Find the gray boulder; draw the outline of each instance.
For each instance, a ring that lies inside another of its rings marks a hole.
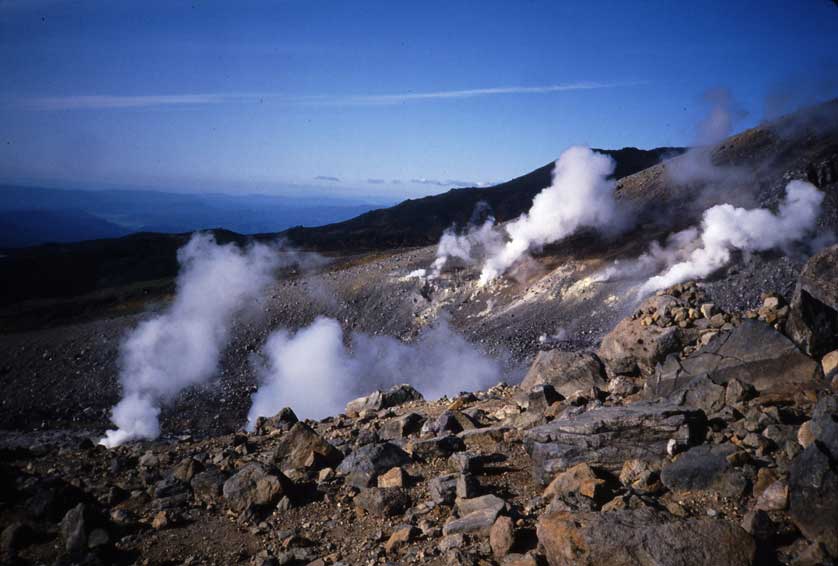
[[[703,410],[707,414],[712,414],[718,412],[724,407],[726,400],[726,388],[713,382],[705,373],[694,377],[679,390],[672,394],[668,399],[677,404]]]
[[[66,551],[72,555],[79,555],[83,553],[87,550],[88,542],[88,537],[91,526],[91,513],[85,504],[80,503],[67,512],[60,523],[60,532],[64,541]]]
[[[430,480],[428,484],[428,491],[431,498],[436,504],[453,504],[456,498],[456,494],[458,479],[458,474],[448,474],[436,477]]]
[[[319,435],[310,427],[304,423],[296,422],[289,431],[282,435],[281,439],[274,453],[274,461],[282,470],[299,469],[306,469],[317,470],[328,467],[336,467],[342,459],[342,453]]]
[[[378,411],[382,409],[398,406],[411,401],[422,400],[422,395],[411,386],[407,384],[400,384],[392,387],[386,390],[378,390],[367,396],[358,398],[351,401],[346,404],[345,413],[350,416],[355,416],[364,411]]]
[[[340,474],[346,476],[346,484],[359,488],[364,488],[372,486],[379,475],[395,467],[409,464],[411,460],[407,453],[394,444],[387,442],[366,445],[354,451],[342,461],[336,471]]]
[[[226,481],[223,486],[223,495],[227,504],[233,511],[240,512],[255,509],[268,508],[277,504],[280,499],[288,493],[291,482],[278,471],[274,471],[261,463],[251,463],[244,467]]]
[[[388,440],[403,438],[420,431],[426,420],[425,416],[412,412],[401,416],[389,419],[383,423],[380,433],[380,438]]]
[[[800,531],[809,540],[824,545],[832,556],[838,556],[838,474],[836,470],[838,463],[830,458],[817,444],[813,443],[799,454],[792,462],[789,478],[789,515]]]
[[[602,340],[598,355],[607,368],[614,374],[634,374],[639,373],[648,374],[654,371],[655,366],[669,354],[678,351],[681,346],[681,336],[678,328],[673,326],[662,328],[655,325],[643,326],[638,319],[625,318],[610,332]]]
[[[506,502],[493,494],[479,497],[457,500],[457,511],[461,517],[451,520],[443,526],[443,535],[464,534],[478,534],[487,535],[498,517],[507,507]]]
[[[222,494],[222,489],[225,482],[225,478],[223,474],[215,468],[212,468],[194,475],[190,483],[191,489],[196,500],[208,504],[215,503]]]
[[[524,437],[525,446],[533,459],[535,479],[543,484],[548,483],[556,473],[581,463],[586,463],[593,467],[599,467],[618,473],[626,461],[633,459],[652,462],[661,460],[667,453],[667,443],[674,438],[679,444],[688,445],[700,442],[704,436],[706,420],[703,412],[666,403],[639,402],[630,405],[597,408],[578,415],[559,418],[547,424],[529,430]]]
[[[402,489],[398,488],[379,488],[375,487],[361,490],[355,497],[353,501],[355,506],[363,510],[372,515],[383,517],[389,517],[401,514],[410,506],[410,499]]]
[[[284,407],[275,415],[271,417],[258,417],[255,426],[255,430],[261,434],[268,434],[274,431],[288,431],[294,424],[298,422],[298,418],[294,412],[290,407]]]
[[[838,461],[838,395],[832,395],[819,400],[813,411],[810,427],[815,440],[820,444],[822,450],[834,461]]]
[[[646,382],[645,395],[656,397],[668,396],[684,387],[695,377],[705,374],[716,384],[724,384],[734,378],[743,383],[751,384],[759,391],[793,391],[804,385],[811,385],[818,379],[820,372],[818,364],[798,350],[794,343],[765,323],[753,320],[745,320],[732,331],[719,333],[707,344],[688,357],[669,356],[666,360]]]
[[[750,566],[754,562],[755,545],[751,536],[737,525],[727,521],[704,518],[679,519],[647,508],[629,510],[617,510],[606,513],[561,511],[543,514],[537,525],[538,540],[543,547],[549,564],[554,566]]]
[[[661,472],[661,482],[669,489],[673,491],[713,491],[724,497],[740,497],[747,487],[747,481],[743,474],[732,467],[726,458],[738,450],[732,445],[705,445],[695,446],[682,454],[673,462],[665,465]]]
[[[823,250],[808,260],[801,273],[791,303],[791,309],[786,326],[786,332],[797,345],[807,354],[818,357],[838,347],[838,244]]]
[[[436,458],[447,458],[452,454],[459,451],[465,450],[465,442],[459,437],[452,434],[448,434],[428,439],[417,440],[410,442],[407,448],[413,457],[417,459],[427,461]]]
[[[589,390],[594,387],[602,389],[606,384],[604,368],[599,359],[594,354],[578,352],[566,352],[559,350],[539,351],[520,386],[522,390],[528,391],[537,385],[547,384],[552,385],[555,390],[564,397],[569,397],[575,392],[581,390]]]

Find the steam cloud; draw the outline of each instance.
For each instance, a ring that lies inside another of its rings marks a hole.
[[[457,234],[453,229],[449,229],[444,232],[438,246],[436,258],[431,267],[430,279],[440,277],[442,270],[451,258],[457,258],[470,265],[479,257],[497,252],[503,244],[502,235],[497,231],[494,218],[490,216],[479,226],[472,225],[464,234]]]
[[[506,226],[506,231],[510,239],[485,261],[478,283],[482,286],[500,276],[529,251],[560,240],[585,227],[604,227],[617,221],[620,216],[614,195],[615,181],[608,179],[615,169],[615,163],[609,156],[596,153],[587,147],[576,146],[566,150],[556,162],[552,185],[544,189],[535,197],[531,209]]]
[[[665,271],[649,279],[640,289],[640,296],[691,279],[705,277],[729,263],[732,251],[755,252],[787,247],[792,243],[805,240],[814,228],[825,195],[811,184],[804,181],[794,180],[787,184],[785,197],[776,214],[765,208],[751,209],[737,208],[727,203],[711,207],[704,212],[700,234],[693,229],[678,233],[671,238],[666,248],[655,247],[632,267],[641,268],[659,262],[669,263]],[[678,262],[670,263],[674,258]]]
[[[427,397],[432,398],[485,388],[498,382],[502,371],[500,362],[485,355],[442,320],[427,330],[414,343],[406,343],[391,337],[353,333],[347,347],[340,324],[332,318],[319,317],[309,326],[294,333],[283,330],[272,333],[262,350],[263,360],[254,360],[262,384],[254,396],[248,419],[249,427],[253,427],[258,417],[275,415],[283,406],[290,406],[303,418],[320,418],[342,412],[346,402],[375,389],[409,382]]]
[[[110,448],[135,439],[154,439],[160,435],[159,416],[161,405],[173,398],[186,387],[208,381],[215,373],[222,348],[228,342],[231,322],[235,315],[257,299],[272,279],[273,270],[281,263],[276,249],[256,243],[243,250],[233,245],[218,245],[210,234],[197,234],[177,253],[181,268],[177,282],[177,293],[173,303],[161,314],[141,323],[128,336],[121,347],[120,378],[124,398],[113,408],[111,419],[117,428],[106,432],[100,443]]]
[[[698,123],[695,145],[684,154],[668,161],[666,167],[667,176],[677,184],[702,183],[706,182],[719,183],[728,183],[746,180],[748,177],[745,171],[729,166],[717,166],[712,161],[712,152],[714,147],[731,134],[734,123],[745,116],[745,112],[739,108],[729,91],[725,89],[715,89],[706,93],[703,98],[710,105],[707,115]]]

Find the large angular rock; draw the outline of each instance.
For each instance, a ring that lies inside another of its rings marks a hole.
[[[834,245],[823,250],[808,260],[800,275],[791,304],[791,309],[786,326],[786,332],[797,345],[807,354],[818,357],[838,347],[838,245]]]
[[[557,472],[565,470],[577,464],[584,463],[618,473],[626,460],[634,459],[653,462],[661,460],[667,453],[667,443],[673,438],[680,444],[687,445],[700,442],[704,436],[706,420],[703,412],[667,403],[640,402],[625,406],[600,407],[578,415],[560,418],[542,426],[533,428],[526,433],[524,439],[525,445],[533,460],[535,479],[543,484],[549,482]]]
[[[351,401],[346,404],[345,413],[350,416],[355,416],[364,411],[375,411],[400,405],[412,401],[423,399],[422,395],[411,386],[407,384],[400,384],[392,387],[386,390],[378,390],[367,396],[358,398]]]
[[[520,386],[522,390],[528,391],[537,385],[545,384],[552,385],[555,390],[564,397],[569,397],[575,392],[581,390],[589,390],[593,387],[604,388],[606,383],[603,365],[594,354],[578,352],[566,352],[559,350],[539,351]]]
[[[447,474],[431,479],[428,484],[428,491],[431,498],[436,504],[450,504],[454,503],[456,496],[456,490],[458,478],[458,474]]]
[[[639,372],[648,374],[654,371],[655,366],[669,354],[679,350],[681,346],[681,337],[678,327],[662,328],[654,325],[644,326],[637,320],[629,318],[623,320],[609,333],[602,340],[598,355],[608,369],[614,374],[635,374]]]
[[[707,344],[685,359],[670,355],[662,366],[658,367],[654,375],[647,380],[645,393],[650,396],[659,397],[668,396],[686,386],[694,378],[705,373],[715,384],[724,384],[733,379],[753,385],[757,390],[782,392],[796,390],[802,385],[812,385],[820,375],[819,364],[798,350],[794,343],[765,323],[753,320],[745,320],[731,332],[719,333]]]
[[[378,476],[394,467],[409,464],[411,460],[407,453],[394,444],[386,442],[366,445],[354,451],[342,461],[337,470],[339,474],[346,476],[346,484],[360,488],[365,488],[374,485]]]
[[[813,411],[812,418],[809,425],[812,434],[814,438],[818,443],[823,451],[834,461],[838,461],[838,395],[832,395],[819,400]]]
[[[91,512],[85,504],[80,503],[68,511],[60,522],[60,532],[64,541],[66,551],[72,555],[78,555],[82,553],[87,549],[89,531],[90,533]]]
[[[396,488],[369,488],[363,490],[354,498],[353,502],[357,508],[362,509],[372,515],[383,517],[389,517],[402,514],[410,504],[410,499],[402,489]]]
[[[555,566],[750,566],[754,561],[755,545],[750,535],[737,525],[727,521],[705,518],[679,519],[645,508],[631,510],[617,510],[606,513],[586,512],[559,512],[547,513],[540,518],[537,528],[539,542],[543,545],[549,565]]]
[[[459,437],[452,434],[448,434],[428,439],[416,440],[409,443],[407,449],[414,458],[427,461],[436,458],[447,458],[453,453],[465,450],[465,442]]]
[[[272,470],[260,463],[251,463],[244,467],[226,481],[223,486],[223,495],[227,504],[233,511],[242,512],[251,509],[268,508],[275,505],[282,497],[288,493],[290,481],[280,473]]]
[[[506,502],[495,495],[486,495],[480,497],[457,500],[457,509],[460,517],[449,521],[443,526],[443,535],[462,534],[480,534],[487,535],[498,517],[507,507]]]
[[[435,419],[424,424],[422,428],[423,433],[430,433],[436,435],[447,433],[458,433],[464,430],[471,430],[477,428],[477,424],[467,415],[460,411],[452,410],[446,410]]]
[[[269,434],[275,431],[285,432],[289,430],[294,424],[298,422],[298,418],[294,412],[290,407],[284,407],[278,413],[271,417],[258,417],[255,424],[255,431],[261,434]]]
[[[832,556],[838,556],[838,472],[838,461],[831,460],[828,454],[819,447],[817,443],[813,443],[799,454],[792,462],[789,478],[789,514],[792,520],[805,537],[814,542],[824,545]]]
[[[342,453],[316,433],[313,429],[304,423],[298,421],[288,432],[283,435],[274,453],[274,461],[281,470],[300,469],[308,469],[317,470],[328,467],[334,467],[338,465],[343,457]]]
[[[669,396],[669,399],[676,404],[703,410],[707,414],[712,414],[718,412],[724,407],[726,400],[726,388],[713,382],[705,373],[694,377],[680,389]]]
[[[411,412],[401,416],[389,419],[383,423],[380,432],[380,437],[386,440],[390,440],[403,438],[420,431],[427,418],[419,414]]]
[[[661,481],[669,489],[673,491],[714,491],[725,497],[738,497],[742,495],[748,483],[743,475],[732,467],[727,458],[738,450],[731,444],[719,445],[707,445],[695,446],[679,456],[675,461],[664,466],[661,472]]]

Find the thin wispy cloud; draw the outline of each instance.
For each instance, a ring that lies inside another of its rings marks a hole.
[[[56,97],[38,97],[19,101],[25,106],[42,110],[74,110],[97,109],[118,109],[171,106],[206,105],[233,102],[246,102],[253,101],[253,96],[230,94],[180,94],[178,95],[145,95],[133,96],[91,95]]]
[[[312,96],[299,98],[298,102],[302,103],[328,105],[392,105],[420,101],[458,99],[465,99],[479,97],[522,94],[542,94],[611,88],[622,86],[629,86],[642,84],[638,82],[628,83],[575,82],[571,83],[537,86],[521,86],[501,87],[425,92],[413,92],[393,94],[337,96]]]
[[[341,180],[340,178],[333,176],[319,175],[314,177],[315,180],[334,182],[340,182]]]
[[[153,95],[81,95],[50,97],[36,97],[13,99],[18,104],[28,108],[40,110],[78,110],[148,108],[174,106],[194,106],[236,103],[240,104],[274,102],[291,105],[310,106],[382,106],[429,101],[466,99],[492,96],[545,94],[632,86],[645,83],[639,82],[623,83],[576,82],[553,85],[497,87],[426,92],[412,92],[388,94],[290,96],[279,93],[205,93]]]

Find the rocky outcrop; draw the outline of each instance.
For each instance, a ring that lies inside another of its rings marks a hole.
[[[679,350],[681,346],[680,329],[673,327],[662,328],[650,325],[646,326],[633,319],[624,319],[608,334],[603,339],[598,354],[612,374],[623,374],[648,373],[654,370],[655,365],[664,359],[668,354]]]
[[[661,472],[661,480],[664,486],[673,491],[713,491],[724,497],[738,497],[744,494],[748,482],[742,473],[734,469],[730,462],[730,457],[737,452],[737,448],[729,444],[724,445],[703,445],[694,447],[677,457],[675,461],[664,466]]]
[[[352,452],[348,457],[343,460],[337,470],[339,474],[346,476],[345,481],[350,485],[360,488],[372,487],[378,476],[394,467],[405,465],[411,462],[410,457],[400,448],[394,444],[387,442],[364,446]]]
[[[633,510],[619,510],[606,513],[584,512],[558,512],[546,514],[538,522],[537,532],[539,541],[544,547],[549,565],[554,566],[749,566],[754,563],[755,545],[749,534],[738,526],[726,521],[706,518],[680,519],[645,508]]]
[[[276,505],[280,498],[288,493],[290,482],[281,473],[270,470],[267,466],[257,463],[252,463],[247,465],[227,480],[223,486],[223,496],[230,509],[237,512],[269,508]]]
[[[579,390],[587,391],[594,387],[602,389],[606,385],[604,369],[599,359],[594,354],[577,352],[567,352],[559,350],[539,351],[520,387],[527,392],[537,385],[549,384],[560,394],[565,397],[569,397]]]
[[[336,467],[344,457],[340,452],[320,436],[310,427],[304,423],[296,422],[288,432],[283,435],[274,453],[274,461],[281,470],[300,469],[319,470],[327,467]]]
[[[789,514],[796,525],[807,538],[825,546],[832,556],[838,556],[838,396],[831,396],[821,400],[815,408],[812,420],[808,423],[813,439],[802,453],[795,458],[791,466],[789,480]]]
[[[791,312],[786,325],[786,332],[797,345],[807,354],[818,357],[838,347],[838,244],[823,250],[808,260],[800,275],[791,304]]]
[[[692,354],[682,358],[672,354],[666,360],[646,382],[645,394],[650,397],[668,396],[684,387],[697,376],[706,375],[716,384],[724,384],[733,379],[752,385],[759,391],[793,391],[802,386],[811,386],[817,383],[820,372],[818,363],[800,352],[790,340],[766,324],[753,320],[744,320],[730,332],[722,332],[716,335],[705,345]]]
[[[345,410],[346,414],[350,416],[356,416],[365,411],[376,412],[382,409],[393,407],[412,401],[422,400],[422,395],[411,386],[407,384],[400,384],[392,387],[386,390],[378,390],[367,396],[358,398],[347,403]]]
[[[548,424],[532,429],[525,434],[525,445],[533,460],[534,476],[540,483],[547,484],[555,473],[581,463],[619,472],[625,461],[633,459],[648,461],[658,461],[667,454],[667,444],[672,440],[684,447],[703,440],[705,421],[703,412],[664,403],[643,402],[624,406],[604,407],[590,410],[581,414],[559,418]]]

